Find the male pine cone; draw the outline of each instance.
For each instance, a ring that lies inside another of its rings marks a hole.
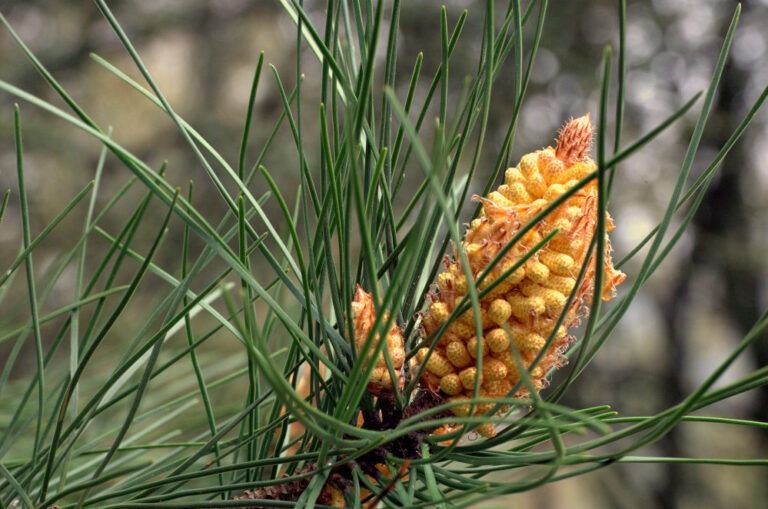
[[[421,384],[454,403],[453,412],[458,416],[468,415],[478,376],[480,397],[526,396],[530,387],[538,391],[544,386],[549,371],[566,363],[563,354],[572,338],[568,333],[588,311],[587,304],[593,295],[596,257],[589,247],[597,225],[597,181],[593,180],[570,196],[537,223],[491,267],[491,262],[516,234],[540,212],[597,168],[588,154],[593,137],[589,115],[571,121],[561,130],[555,146],[524,155],[517,166],[506,171],[504,184],[484,197],[473,197],[483,204],[479,217],[473,220],[453,258],[446,258],[444,271],[438,275],[437,288],[423,314],[420,331],[423,340],[438,341],[433,350],[425,346],[417,351],[416,360],[423,365]],[[476,336],[476,317],[471,307],[450,323],[438,338],[431,337],[445,323],[469,291],[466,277],[458,261],[458,249],[466,254],[474,282],[486,274],[477,286],[481,293],[493,284],[498,283],[480,299],[481,338]],[[361,348],[375,316],[370,296],[358,288],[353,305],[356,343]],[[606,234],[603,260],[604,284],[600,290],[603,300],[613,298],[615,288],[626,276],[614,268],[610,255],[611,247]],[[387,336],[388,348],[397,369],[403,364],[402,337],[394,326]],[[370,383],[390,390],[393,384],[380,355]],[[488,423],[477,428],[480,434],[491,437],[496,433],[493,425]],[[473,407],[476,415],[486,414],[494,405],[478,404]],[[532,249],[553,232],[551,239],[532,255]],[[526,254],[531,256],[522,266],[507,274]],[[520,367],[528,370],[528,383],[521,383]],[[586,263],[586,273],[576,288],[577,276]],[[606,231],[614,228],[610,216],[606,215]],[[477,355],[483,359],[478,371]],[[554,330],[562,315],[561,325]]]
[[[467,416],[470,406],[461,402],[472,397],[478,375],[481,397],[504,397],[517,385],[515,396],[524,396],[528,390],[521,382],[520,366],[527,368],[531,386],[538,391],[544,386],[547,372],[566,363],[563,354],[571,339],[569,331],[587,311],[587,304],[593,293],[596,256],[586,259],[597,222],[597,182],[593,180],[569,197],[537,223],[491,268],[490,263],[512,238],[542,210],[597,168],[587,154],[593,139],[589,115],[569,121],[561,131],[556,145],[524,155],[517,166],[506,171],[505,183],[485,197],[473,197],[483,203],[479,217],[472,221],[459,248],[466,253],[474,280],[489,272],[478,286],[480,293],[514,266],[551,232],[557,231],[545,245],[480,299],[481,339],[476,337],[475,315],[471,308],[464,312],[445,329],[431,355],[426,347],[419,350],[417,359],[426,363],[423,378],[427,386],[440,390],[454,405],[454,414]],[[439,329],[466,295],[468,286],[456,252],[453,260],[446,260],[446,270],[438,275],[437,290],[422,319],[422,337],[427,338]],[[603,300],[613,298],[615,288],[626,276],[612,266],[610,243],[606,237],[604,258],[604,286],[600,289]],[[482,435],[491,436],[495,433],[493,426],[482,426],[477,429]],[[475,405],[474,414],[485,414],[492,405]],[[586,262],[586,273],[576,289],[577,275]],[[476,356],[482,354],[482,370],[478,373]],[[607,231],[614,227],[610,216],[606,216]],[[567,300],[575,290],[574,298],[566,309]],[[564,313],[562,323],[555,331],[555,326]],[[537,364],[532,363],[546,347]]]
[[[351,304],[353,313],[353,331],[356,349],[358,353],[363,351],[376,319],[376,315],[372,296],[357,285],[354,297]],[[384,351],[380,352],[374,360],[374,350],[381,338],[377,335],[369,349],[364,365],[367,366],[370,362],[374,361],[374,367],[368,383],[368,390],[373,393],[378,393],[381,389],[391,391],[394,383],[391,377]],[[394,369],[398,376],[398,384],[402,382],[402,378],[400,372],[405,360],[404,342],[398,326],[394,323],[386,335],[386,349],[389,355]],[[385,313],[383,317],[384,323],[388,320],[389,314]]]

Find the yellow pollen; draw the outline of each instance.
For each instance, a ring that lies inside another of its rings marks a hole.
[[[535,282],[540,284],[547,280],[550,275],[550,271],[548,266],[538,261],[531,261],[526,264],[526,276]]]
[[[488,311],[491,321],[497,325],[502,325],[509,319],[512,313],[511,305],[505,299],[495,299],[490,303]]]
[[[459,395],[453,397],[447,398],[446,402],[450,403],[455,405],[451,407],[451,411],[457,416],[461,417],[468,416],[470,411],[470,406],[467,402],[469,398],[465,396]]]
[[[488,357],[483,359],[482,373],[485,380],[494,381],[504,379],[507,375],[507,369],[504,363],[501,361],[492,357]]]
[[[446,346],[446,356],[451,363],[458,368],[462,368],[467,366],[472,363],[472,358],[470,355],[464,342],[459,341],[455,341]]]
[[[526,351],[539,352],[546,342],[546,339],[542,336],[534,332],[529,332],[515,336],[515,342],[520,350]]]
[[[465,369],[460,372],[458,376],[464,388],[468,390],[473,390],[476,382],[477,376],[477,368],[473,366]],[[482,384],[482,377],[480,382]]]
[[[528,179],[534,174],[538,173],[538,169],[537,158],[535,153],[530,153],[532,154],[527,154],[522,157],[518,166],[520,173],[525,177],[523,178]]]
[[[444,357],[436,351],[433,351],[426,361],[426,369],[430,372],[439,377],[442,377],[455,371],[454,366]]]
[[[476,358],[478,341],[474,335],[467,343],[467,349],[470,355],[474,358]],[[486,342],[481,339],[480,342],[481,353],[483,356],[487,354],[489,350]]]
[[[554,252],[540,252],[539,257],[540,261],[548,267],[552,273],[559,275],[573,275],[577,268],[575,261],[572,257],[566,254]]]
[[[450,310],[445,302],[437,301],[431,304],[429,310],[431,314],[439,324],[445,323],[450,315]]]
[[[532,198],[526,189],[523,183],[517,182],[509,186],[508,187],[508,197],[504,200],[510,203],[510,206],[515,204],[528,203],[530,202]]]
[[[508,168],[505,173],[505,184],[500,187],[500,191],[502,187],[507,186],[507,187],[515,183],[524,183],[527,179],[521,172],[518,168]]]
[[[440,389],[445,393],[451,396],[459,395],[463,390],[463,388],[461,380],[457,374],[452,373],[442,377],[440,381]]]
[[[490,423],[482,423],[475,428],[476,432],[480,435],[485,438],[493,438],[496,434],[496,430],[494,424]]]
[[[501,328],[495,328],[486,333],[484,338],[489,347],[492,352],[496,353],[508,350],[510,343],[509,336],[505,330]]]

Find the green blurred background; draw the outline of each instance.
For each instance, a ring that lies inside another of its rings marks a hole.
[[[622,415],[655,413],[682,400],[731,351],[768,304],[768,167],[768,115],[763,111],[725,162],[691,229],[634,303],[631,311],[592,365],[573,386],[564,403],[576,406],[610,405]],[[228,158],[236,161],[252,73],[260,52],[276,68],[288,89],[296,82],[295,64],[301,59],[309,107],[303,111],[305,126],[316,126],[317,62],[305,45],[297,50],[294,26],[277,1],[221,0],[110,1],[111,6],[174,108]],[[168,161],[168,180],[182,187],[194,179],[198,206],[213,218],[225,211],[218,199],[204,197],[213,189],[171,122],[140,96],[88,58],[93,51],[137,78],[130,60],[91,2],[4,0],[0,9],[28,45],[101,126],[113,126],[115,139],[156,167]],[[628,76],[625,145],[650,129],[706,86],[736,3],[722,0],[628,1]],[[551,143],[557,128],[570,117],[590,111],[595,119],[603,46],[619,41],[616,1],[551,1],[543,40],[514,145],[513,158]],[[590,508],[677,508],[768,507],[768,469],[686,465],[615,465],[591,475],[551,485],[504,502],[489,502],[481,507]],[[100,147],[90,138],[27,105],[22,105],[27,173],[34,231],[38,231],[92,178]],[[695,121],[696,110],[620,167],[610,208],[618,227],[612,235],[616,258],[621,258],[660,220]],[[705,168],[768,81],[768,1],[746,2],[714,111],[693,171]],[[466,0],[403,2],[398,75],[404,88],[417,53],[424,52],[424,75],[434,72],[440,60],[439,13],[444,4],[452,24],[465,8],[470,12],[452,66],[452,93],[459,95],[465,76],[475,73],[481,40],[482,4]],[[664,456],[747,458],[768,457],[768,433],[764,430],[688,423],[641,454]],[[17,252],[20,236],[11,97],[0,95],[0,189],[15,192],[0,231],[0,270],[6,268]],[[60,104],[4,31],[0,32],[0,78]],[[291,134],[284,128],[265,163],[284,189],[295,189],[299,176]],[[282,108],[273,78],[263,79],[257,98],[252,141],[255,154]],[[707,409],[706,414],[768,421],[768,391],[761,389]],[[497,89],[484,155],[489,173],[514,105]],[[66,221],[35,255],[42,267],[82,225],[75,219]],[[724,376],[724,382],[768,363],[768,340],[764,338]],[[105,170],[103,188],[116,190],[130,175],[112,159]],[[0,324],[14,322],[26,311],[24,299],[11,300],[0,311]],[[307,0],[306,7],[315,23],[323,24],[325,2]],[[514,80],[512,64],[507,66],[499,83]],[[176,253],[160,254],[165,265],[174,266]],[[72,292],[61,287],[52,296],[65,301]],[[631,278],[639,266],[629,262],[623,269]],[[23,378],[23,362],[10,375]],[[257,195],[265,190],[263,182],[256,182]],[[275,202],[266,209],[278,218]],[[318,148],[305,147],[311,159]],[[0,360],[6,355],[5,345],[0,345]],[[132,311],[140,321],[142,309]]]

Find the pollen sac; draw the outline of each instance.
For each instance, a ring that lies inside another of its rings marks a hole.
[[[515,383],[519,380],[519,374],[517,364],[514,353],[510,350],[505,351],[492,354],[493,358],[497,359],[503,363],[507,370],[507,378],[510,382]]]
[[[473,336],[467,343],[467,349],[469,353],[473,358],[477,358],[478,346],[478,342],[477,338]],[[489,350],[487,343],[481,338],[479,342],[480,342],[480,351],[482,356],[486,355]]]
[[[372,372],[369,383],[377,384],[384,387],[392,388],[392,379],[390,373],[386,367],[375,367]]]
[[[546,341],[543,336],[535,332],[527,332],[522,334],[516,335],[515,342],[520,350],[524,352],[534,352],[538,353],[544,345]]]
[[[493,438],[496,434],[496,430],[494,424],[490,423],[482,423],[475,428],[475,431],[480,435],[485,438]]]
[[[530,195],[534,198],[541,198],[544,194],[548,188],[547,184],[541,174],[537,172],[531,175],[528,180],[526,184],[526,189]]]
[[[509,319],[512,313],[511,305],[505,299],[496,299],[490,304],[488,312],[490,319],[497,325],[502,325]],[[493,346],[489,345],[491,348],[493,351]]]
[[[549,186],[547,190],[544,195],[544,200],[551,201],[557,198],[566,192],[567,188],[562,184],[557,184],[557,183]]]
[[[495,405],[492,403],[479,403],[475,405],[474,415],[483,415],[487,413],[493,409]],[[485,388],[481,388],[480,393],[480,397],[485,398],[492,397]]]
[[[530,296],[526,296],[523,294],[512,294],[507,297],[508,304],[510,304],[513,316],[520,322],[525,322],[542,314],[546,311],[546,303],[542,297],[534,295]]]
[[[542,253],[541,252],[540,259],[545,266],[554,274],[561,275],[573,276],[578,268],[574,259],[568,254],[550,251]]]
[[[507,281],[510,283],[510,287],[518,283],[525,277],[526,273],[524,267],[520,267],[514,271],[507,277]],[[510,267],[508,269],[503,266],[504,264],[501,265],[504,270],[504,272],[511,269],[512,263],[509,263]]]
[[[452,323],[448,328],[448,332],[454,334],[455,336],[464,340],[473,336],[475,332],[474,326],[461,322],[457,320]]]
[[[470,405],[468,402],[469,398],[466,396],[460,395],[462,396],[456,396],[449,398],[445,402],[450,403],[455,405],[451,407],[451,411],[457,416],[461,417],[468,416],[470,411]]]
[[[488,331],[484,338],[490,350],[495,353],[502,352],[509,349],[510,341],[508,332],[501,328],[496,328]]]
[[[525,183],[527,179],[518,168],[508,168],[505,173],[505,184],[499,187],[499,192],[505,193],[502,190],[516,183]]]
[[[440,325],[446,322],[450,314],[450,310],[447,304],[444,302],[437,301],[432,303],[429,309],[431,314]]]
[[[454,366],[436,350],[429,354],[429,348],[421,348],[418,353],[419,362],[426,362],[426,370],[438,377],[443,377],[448,374],[456,372]]]
[[[508,186],[505,194],[499,197],[492,194],[488,197],[495,203],[500,206],[508,207],[523,203],[529,203],[532,199],[525,185],[521,182],[516,182]]]
[[[529,279],[537,283],[542,283],[546,281],[550,276],[550,270],[548,266],[543,263],[536,261],[526,264],[526,274]]]
[[[465,369],[460,372],[458,376],[463,386],[466,390],[474,390],[475,385],[477,377],[477,368],[473,366]]]
[[[537,153],[531,153],[523,156],[522,157],[518,165],[518,168],[521,174],[525,177],[526,181],[532,176],[539,173],[539,167]]]
[[[575,278],[570,277],[566,277],[551,275],[547,280],[542,283],[544,287],[552,289],[564,295],[568,296],[572,291],[575,285]]]
[[[440,383],[440,390],[446,394],[452,396],[454,396],[462,393],[464,389],[460,376],[454,373],[452,373],[442,377]]]
[[[555,145],[523,155],[517,166],[506,170],[503,184],[485,196],[472,197],[482,205],[478,217],[472,220],[462,242],[454,248],[453,258],[445,259],[446,270],[437,277],[437,290],[423,316],[422,334],[425,338],[441,324],[448,322],[446,338],[440,338],[432,356],[415,359],[426,364],[423,377],[441,376],[438,390],[452,403],[473,397],[478,383],[481,396],[486,398],[523,397],[531,390],[539,390],[546,385],[546,373],[567,363],[564,354],[572,338],[568,331],[577,326],[581,317],[587,314],[587,306],[596,294],[608,301],[626,276],[613,267],[610,242],[606,235],[603,257],[604,287],[595,290],[596,255],[586,256],[598,222],[598,188],[595,180],[589,181],[588,177],[596,174],[597,166],[589,156],[592,139],[592,126],[587,115],[568,122],[560,131]],[[449,317],[459,302],[466,302],[469,272],[475,280],[480,296],[480,314],[470,310],[453,319]],[[495,428],[489,421],[476,428],[480,436],[494,436]],[[498,405],[474,404],[474,414],[482,415]],[[457,416],[468,415],[470,406],[462,404],[452,411]],[[549,209],[556,198],[563,200],[536,223],[534,217]],[[466,271],[458,262],[462,250],[470,263]],[[607,214],[605,220],[607,232],[615,227]],[[516,242],[511,242],[524,226],[527,232]],[[577,286],[576,276],[584,269],[584,276]],[[529,372],[521,377],[523,368]]]
[[[467,344],[462,341],[453,341],[446,348],[446,355],[449,361],[457,368],[462,368],[471,364],[473,360],[467,348]]]
[[[559,314],[562,310],[567,299],[567,295],[552,289],[544,287],[529,280],[526,280],[521,286],[521,290],[526,297],[538,297],[543,300],[547,310],[552,314]]]
[[[492,357],[484,358],[482,369],[483,379],[491,381],[496,381],[504,379],[507,375],[507,369],[503,362]]]
[[[455,371],[454,368],[448,360],[437,352],[433,352],[427,361],[426,369],[439,377],[442,377]]]
[[[503,397],[511,390],[513,386],[511,382],[507,378],[503,378],[498,380],[491,380],[487,381],[483,384],[485,389],[488,391],[489,396],[496,397]]]

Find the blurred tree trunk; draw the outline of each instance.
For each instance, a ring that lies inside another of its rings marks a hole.
[[[665,325],[667,332],[666,362],[663,368],[660,398],[663,402],[662,407],[672,407],[684,398],[685,393],[684,380],[687,351],[686,306],[677,304],[688,302],[691,283],[697,269],[692,264],[681,264],[682,269],[678,274],[678,279],[672,283],[668,302],[662,306]],[[685,490],[686,465],[660,464],[662,483],[653,490],[652,496],[657,501],[654,505],[660,509],[673,509],[677,507],[680,496]],[[664,456],[679,457],[684,454],[681,448],[681,438],[679,429],[675,426],[659,444]]]
[[[742,143],[736,145],[722,165],[719,175],[705,197],[701,209],[694,219],[693,229],[695,236],[690,263],[682,265],[664,314],[669,337],[663,397],[667,407],[680,402],[687,392],[684,381],[687,351],[685,346],[691,344],[690,313],[703,312],[696,306],[687,306],[693,296],[696,275],[708,271],[715,272],[725,286],[716,294],[722,299],[721,308],[726,313],[725,320],[736,328],[740,337],[746,334],[760,316],[759,301],[759,279],[755,272],[756,267],[744,260],[759,259],[750,255],[750,239],[753,234],[742,192],[748,178],[746,144]],[[742,90],[746,75],[729,65],[725,71],[717,104],[702,144],[719,151],[736,126],[735,121],[745,115],[738,94]],[[655,491],[656,506],[664,509],[678,507],[681,495],[694,485],[699,492],[707,489],[708,484],[702,479],[694,479],[694,471],[687,465],[668,464],[661,467],[665,470],[662,483]],[[664,454],[673,457],[692,454],[682,449],[680,429],[674,428],[660,444]],[[760,390],[752,412],[755,419],[766,421],[768,417],[768,391]],[[765,341],[757,341],[751,351],[759,365],[768,365],[768,347]],[[759,450],[765,450],[765,438]],[[702,492],[697,497],[707,497]]]
[[[749,171],[748,144],[741,142],[734,147],[723,164],[719,179],[711,189],[698,216],[696,227],[700,234],[702,254],[698,262],[711,266],[720,272],[725,283],[724,294],[724,306],[729,320],[738,330],[741,337],[751,329],[762,313],[760,306],[760,279],[755,261],[763,258],[759,253],[754,252],[756,246],[750,240],[755,234],[748,207],[742,199],[743,191],[748,185]],[[727,66],[719,98],[718,110],[720,114],[715,124],[717,129],[711,131],[710,145],[721,148],[736,126],[735,120],[744,116],[744,105],[739,101],[748,77],[743,71]],[[762,388],[756,392],[757,399],[752,413],[755,419],[768,422],[768,390]],[[768,344],[764,338],[753,343],[751,352],[757,365],[762,366],[768,365]],[[728,254],[722,255],[724,245]],[[705,239],[715,239],[714,243]]]

